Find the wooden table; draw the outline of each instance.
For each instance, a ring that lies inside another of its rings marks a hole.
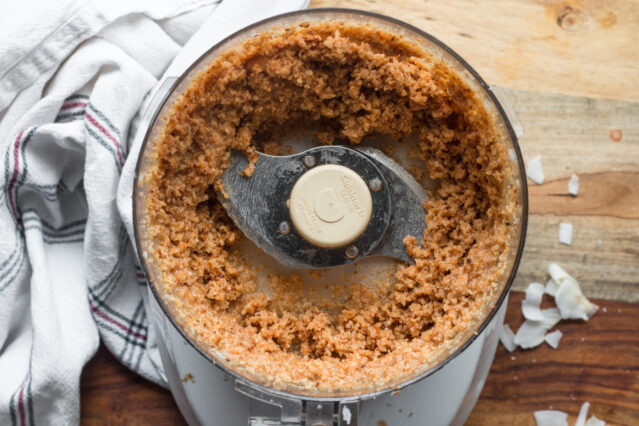
[[[573,420],[584,400],[591,402],[591,412],[613,424],[639,424],[639,305],[621,302],[639,302],[639,0],[559,0],[555,1],[477,0],[313,0],[310,7],[349,7],[379,12],[404,20],[438,37],[464,57],[490,83],[503,87],[519,116],[526,133],[520,142],[525,159],[542,154],[546,182],[542,185],[531,184],[528,240],[514,288],[522,290],[532,281],[545,282],[548,261],[557,261],[578,279],[588,296],[596,298],[603,309],[589,323],[563,322],[558,327],[565,334],[557,351],[544,346],[528,351],[506,352],[500,347],[486,385],[468,424],[478,425],[533,425],[533,411],[552,407],[570,413]],[[82,420],[87,424],[178,424],[183,422],[168,392],[132,374],[102,348],[86,368],[82,380]],[[512,294],[507,321],[515,330],[521,321],[519,292]],[[569,247],[558,243],[558,222],[574,224],[573,244]],[[581,178],[580,193],[575,199],[567,194],[567,181],[574,172]]]

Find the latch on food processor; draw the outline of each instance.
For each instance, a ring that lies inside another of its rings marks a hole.
[[[258,401],[280,409],[279,415],[266,415],[249,403],[249,411],[248,426],[353,426],[358,425],[359,401],[319,401],[287,398],[259,389],[254,386],[238,379],[235,386],[237,391],[251,398],[251,402]]]

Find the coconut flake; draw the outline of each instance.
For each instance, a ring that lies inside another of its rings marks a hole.
[[[577,196],[579,189],[579,177],[575,174],[573,174],[570,179],[568,185],[568,190],[571,195],[576,196]]]
[[[590,404],[589,402],[584,402],[581,407],[576,421],[575,426],[585,426],[585,424]]]
[[[558,289],[555,297],[555,301],[563,319],[581,319],[586,321],[594,315],[598,309],[598,306],[592,303],[585,297],[576,281],[572,280],[564,280]]]
[[[561,316],[560,312],[558,308],[550,308],[541,310],[541,312],[544,317],[542,324],[549,329],[555,326],[561,320]]]
[[[571,245],[572,236],[573,230],[573,225],[569,223],[560,223],[559,226],[559,242],[566,245]]]
[[[603,420],[599,419],[593,415],[586,423],[585,426],[605,426],[606,424]]]
[[[522,300],[522,312],[525,319],[535,321],[542,321],[544,318],[540,310],[540,306],[545,288],[542,284],[534,282],[529,285],[525,291],[526,295],[524,300]]]
[[[554,349],[557,349],[559,343],[563,335],[560,330],[556,330],[555,332],[549,333],[545,335],[544,339],[547,344]]]
[[[546,284],[544,292],[549,295],[554,297],[558,288],[558,285],[554,280],[550,279]]]
[[[529,178],[538,184],[543,184],[544,181],[544,177],[541,160],[541,156],[537,156],[528,161],[526,167],[526,173]]]
[[[524,349],[531,349],[541,344],[544,340],[544,336],[547,330],[541,321],[534,321],[526,320],[520,327],[517,332],[514,339],[514,343]]]
[[[516,348],[516,344],[514,343],[514,339],[515,335],[511,329],[507,324],[503,324],[503,325],[500,331],[500,340],[502,344],[508,352],[513,352]]]
[[[567,414],[563,412],[555,410],[542,410],[534,412],[534,415],[537,426],[567,426]]]
[[[555,308],[541,310],[541,312],[544,320],[538,321],[525,320],[517,332],[514,339],[514,343],[524,349],[534,348],[544,342],[546,332],[557,324],[561,319],[559,311]]]
[[[548,267],[548,272],[553,280],[559,285],[567,278],[572,278],[563,268],[556,263],[550,263]]]
[[[549,283],[547,283],[547,292],[551,291],[555,294],[551,294],[556,297],[556,293],[559,287],[563,282],[567,280],[572,281],[575,285],[579,286],[576,280],[565,271],[562,267],[555,263],[550,263],[548,267],[548,271],[554,284],[549,287]]]

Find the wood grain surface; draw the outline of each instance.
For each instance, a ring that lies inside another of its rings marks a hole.
[[[186,424],[168,390],[146,380],[123,365],[101,344],[98,352],[85,367],[81,377],[81,424],[88,426],[146,425],[182,425]]]
[[[457,0],[311,0],[311,7],[343,7],[373,11],[398,18],[432,34],[454,49],[463,57],[488,81],[508,88],[545,93],[560,93],[581,96],[610,98],[620,100],[639,101],[639,79],[637,72],[639,61],[639,2],[635,0]]]
[[[538,185],[529,180],[529,202],[530,212],[526,246],[514,288],[522,290],[532,281],[544,282],[548,261],[558,262],[577,278],[587,295],[594,297],[639,302],[639,102],[629,102],[551,94],[544,94],[507,90],[507,94],[523,125],[526,134],[519,141],[525,160],[541,154],[545,178],[544,185]],[[558,243],[559,222],[573,223],[572,245],[568,246]],[[568,180],[573,173],[580,177],[579,194],[575,197],[568,194]],[[621,141],[612,140],[610,132],[622,132]],[[639,61],[637,73],[639,79]]]
[[[467,425],[534,425],[533,411],[553,408],[569,413],[573,424],[582,402],[591,402],[591,412],[609,424],[630,425],[639,424],[639,334],[636,330],[639,323],[639,304],[602,300],[594,300],[601,308],[589,322],[563,321],[557,327],[564,335],[556,351],[544,344],[532,350],[509,353],[500,345],[485,387]],[[81,412],[83,425],[177,425],[184,424],[169,391],[142,379],[119,362],[102,346],[98,353],[86,367],[81,380]],[[515,331],[522,321],[520,306],[523,293],[513,292],[510,298],[506,321]]]
[[[636,329],[639,322],[639,305],[614,301],[592,300],[601,307],[597,314],[588,322],[576,321],[562,321],[555,328],[563,333],[558,349],[554,350],[545,344],[531,350],[518,350],[509,353],[500,345],[483,391],[467,425],[535,425],[533,414],[536,410],[555,409],[569,413],[569,424],[574,424],[581,405],[587,401],[591,404],[590,413],[612,425],[639,425],[639,334]],[[505,322],[515,332],[523,321],[521,309],[522,292],[512,292]],[[543,307],[551,307],[550,299],[547,295]]]

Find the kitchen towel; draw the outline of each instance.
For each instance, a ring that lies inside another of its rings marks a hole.
[[[207,48],[237,29],[269,16],[306,7],[306,0],[223,0],[172,0],[48,1],[26,0],[3,5],[0,21],[0,159],[2,163],[0,202],[0,425],[71,424],[79,423],[79,384],[82,368],[97,350],[100,340],[123,364],[157,384],[166,385],[153,329],[148,326],[146,283],[132,246],[131,201],[133,174],[140,144],[136,134],[140,112],[149,101],[149,94],[167,74],[178,75]]]

